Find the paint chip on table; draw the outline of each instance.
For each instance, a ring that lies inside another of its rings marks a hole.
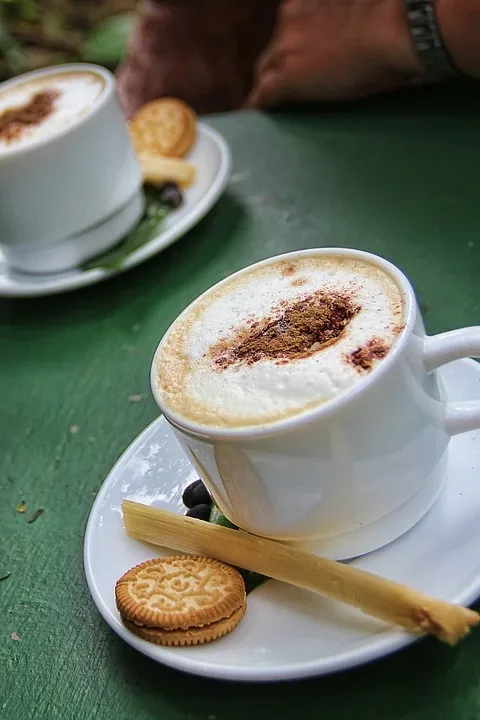
[[[12,632],[10,636],[11,639],[15,641],[19,641],[20,639],[20,638],[16,632]]]
[[[80,428],[77,424],[72,424],[69,429],[71,434],[76,434],[79,432]]]
[[[132,403],[136,403],[142,401],[146,396],[145,392],[141,394],[133,394],[129,396],[128,397],[128,401]]]

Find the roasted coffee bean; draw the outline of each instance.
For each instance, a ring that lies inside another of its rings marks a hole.
[[[211,509],[210,505],[204,504],[197,504],[185,514],[189,517],[195,518],[206,521],[209,521],[210,517]]]
[[[201,480],[197,480],[186,488],[183,494],[182,499],[185,506],[190,509],[197,505],[202,504],[211,505],[212,501],[209,493],[204,484]]]
[[[178,186],[173,182],[166,182],[161,186],[160,191],[160,195],[161,199],[168,207],[172,209],[176,209],[182,205],[183,201],[183,196]]]

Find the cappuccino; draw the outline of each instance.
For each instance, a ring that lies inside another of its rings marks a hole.
[[[99,98],[105,86],[103,78],[91,71],[67,71],[19,82],[0,91],[0,156],[22,147],[31,146],[38,142],[53,138],[62,131],[78,122]]]
[[[302,257],[256,266],[213,288],[191,305],[173,324],[160,346],[156,366],[158,389],[165,408],[188,421],[211,427],[239,427],[262,426],[292,417],[326,404],[357,386],[386,358],[403,327],[404,306],[402,293],[392,276],[374,264],[334,254]]]

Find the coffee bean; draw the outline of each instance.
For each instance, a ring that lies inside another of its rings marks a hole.
[[[210,505],[204,504],[199,504],[187,511],[186,516],[190,517],[206,521],[209,521],[210,517],[211,509]]]
[[[182,499],[185,506],[190,509],[197,505],[202,504],[211,505],[212,500],[208,491],[204,484],[201,480],[197,480],[186,488],[183,494]]]
[[[181,192],[177,185],[173,182],[166,182],[160,189],[160,195],[161,199],[166,205],[172,209],[176,209],[182,205],[183,201],[183,197]]]

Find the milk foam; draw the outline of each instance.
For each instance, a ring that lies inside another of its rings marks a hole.
[[[32,145],[39,141],[52,137],[76,122],[83,116],[102,93],[105,83],[101,76],[91,72],[83,71],[76,72],[72,71],[54,75],[50,75],[20,83],[0,92],[0,117],[4,111],[27,105],[37,93],[49,90],[57,91],[58,95],[54,102],[54,108],[51,114],[38,124],[34,124],[23,130],[17,139],[8,141],[0,137],[0,155],[17,148]]]
[[[287,265],[283,262],[257,268],[214,289],[190,307],[189,311],[174,323],[163,343],[158,356],[158,385],[162,399],[168,409],[188,420],[205,425],[221,427],[241,427],[262,425],[293,416],[329,402],[360,384],[372,370],[360,367],[351,361],[352,354],[373,340],[381,340],[387,353],[402,328],[403,312],[402,293],[392,277],[373,264],[348,258],[318,256],[298,258]],[[337,341],[308,356],[280,363],[270,359],[262,359],[256,362],[235,364],[220,369],[212,359],[212,349],[219,341],[229,343],[242,327],[247,328],[250,322],[271,317],[272,311],[282,301],[297,301],[320,290],[326,293],[339,293],[352,298],[359,310]],[[383,359],[373,359],[373,371]]]

